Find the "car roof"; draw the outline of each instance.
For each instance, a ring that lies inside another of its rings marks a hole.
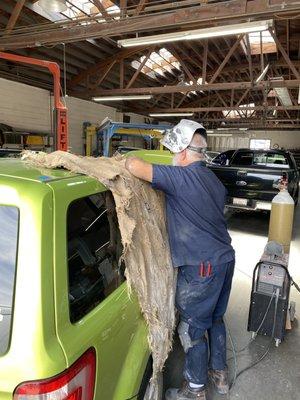
[[[0,160],[0,177],[7,177],[38,182],[50,182],[64,179],[69,178],[73,178],[80,175],[71,172],[63,169],[52,169],[40,168],[31,166],[26,162],[20,159],[10,158],[4,158]]]

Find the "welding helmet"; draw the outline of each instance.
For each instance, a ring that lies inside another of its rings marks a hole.
[[[167,130],[164,136],[161,140],[160,143],[174,153],[179,153],[185,149],[189,146],[192,140],[193,136],[196,131],[200,134],[207,140],[207,136],[205,128],[200,124],[191,120],[183,119],[171,129]]]

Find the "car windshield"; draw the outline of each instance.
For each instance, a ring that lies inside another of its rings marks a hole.
[[[16,207],[0,205],[0,222],[1,220],[0,229],[0,355],[3,355],[8,350],[10,338],[12,315],[12,311],[14,292],[14,286],[16,266],[18,231],[19,212]]]

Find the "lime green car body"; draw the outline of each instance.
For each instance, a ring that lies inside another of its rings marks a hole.
[[[10,206],[18,208],[19,216],[17,253],[10,335],[7,351],[0,355],[0,400],[11,400],[16,387],[24,382],[46,379],[61,373],[70,367],[89,348],[95,349],[96,363],[95,400],[124,400],[130,398],[139,392],[150,354],[148,348],[146,327],[135,298],[129,298],[125,282],[77,322],[71,323],[70,318],[68,293],[67,242],[67,210],[71,203],[83,197],[106,191],[105,187],[96,180],[86,176],[73,174],[63,170],[43,170],[32,168],[17,159],[0,160],[0,206]],[[164,152],[149,152],[145,151],[132,153],[150,161],[161,163],[169,163],[171,157]]]

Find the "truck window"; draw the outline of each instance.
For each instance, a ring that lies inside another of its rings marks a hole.
[[[71,203],[68,209],[67,218],[68,260],[69,297],[70,317],[70,321],[74,323],[79,320],[93,309],[116,289],[124,280],[124,264],[119,265],[119,259],[122,253],[122,249],[121,238],[113,198],[110,192],[105,192],[79,199]]]
[[[17,252],[19,216],[19,212],[16,207],[0,205],[0,274],[0,356],[6,353],[9,347],[11,329],[15,279]]]
[[[271,153],[265,152],[267,153],[255,153],[254,156],[253,161],[253,165],[262,166],[268,168],[289,168],[289,164],[287,159],[283,154]]]
[[[233,166],[251,166],[253,163],[253,152],[237,152],[234,157],[231,164]]]
[[[213,164],[224,165],[228,165],[230,160],[232,157],[235,151],[236,150],[229,150],[222,153],[217,156],[212,160]]]

